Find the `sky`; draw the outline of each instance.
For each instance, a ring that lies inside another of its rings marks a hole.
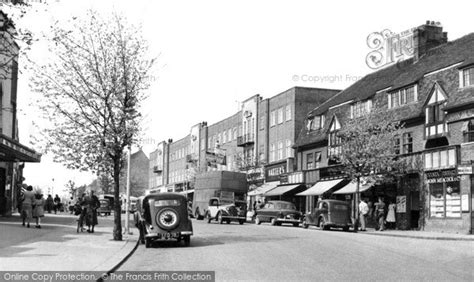
[[[448,40],[453,40],[473,32],[472,1],[458,1],[451,6],[445,1],[225,1],[168,1],[146,0],[124,1],[118,0],[84,1],[62,0],[58,2],[51,1],[48,12],[35,19],[34,27],[48,30],[47,18],[79,16],[90,7],[106,14],[115,11],[124,13],[131,23],[142,23],[144,37],[149,42],[151,54],[159,57],[149,92],[149,97],[142,109],[144,117],[144,141],[141,145],[148,155],[160,141],[171,138],[177,140],[187,135],[193,125],[203,121],[213,124],[237,112],[240,102],[256,94],[269,98],[295,86],[344,89],[365,75],[373,71],[366,63],[366,55],[372,51],[367,44],[367,38],[370,34],[388,29],[393,32],[399,33],[424,24],[428,20],[440,22],[448,33]],[[53,163],[50,156],[43,155],[41,164],[26,164],[24,172],[27,183],[42,186],[52,186],[59,191],[69,179],[79,184],[88,184],[92,179],[91,175],[67,170],[60,164]],[[37,112],[26,103],[34,94],[29,91],[27,77],[19,77],[19,107],[23,107],[19,115],[20,143],[30,145],[30,136],[36,129],[31,125]]]

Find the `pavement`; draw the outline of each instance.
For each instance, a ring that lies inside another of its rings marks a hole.
[[[36,229],[34,222],[29,229],[21,225],[21,220],[19,214],[14,214],[9,217],[0,217],[0,271],[89,271],[112,272],[134,251],[138,242],[138,233],[131,220],[130,234],[123,234],[123,241],[113,241],[113,216],[99,217],[99,224],[95,228],[95,233],[77,232],[77,217],[66,213],[58,214],[46,214],[41,223],[41,229]],[[124,225],[124,214],[122,220],[122,227]]]
[[[76,216],[64,214],[46,214],[41,225],[42,229],[36,229],[32,223],[30,228],[22,227],[19,215],[15,214],[9,217],[0,217],[0,271],[90,271],[113,272],[131,255],[138,245],[138,230],[134,227],[129,228],[133,234],[123,234],[123,241],[114,241],[112,236],[113,226],[113,216],[99,218],[99,224],[96,228],[94,233],[76,233]],[[474,235],[429,232],[423,231],[410,231],[394,230],[376,231],[370,228],[364,232],[358,231],[359,235],[403,237],[432,240],[455,240],[474,241]]]

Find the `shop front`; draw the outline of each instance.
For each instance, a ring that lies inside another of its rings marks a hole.
[[[21,185],[23,181],[23,170],[25,162],[40,162],[42,156],[35,151],[4,135],[0,134],[0,214],[9,214],[17,207],[19,198],[21,191]]]

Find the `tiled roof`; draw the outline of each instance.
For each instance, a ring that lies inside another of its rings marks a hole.
[[[315,116],[325,114],[330,108],[352,100],[354,101],[367,99],[375,95],[377,91],[390,88],[390,91],[415,83],[421,79],[426,74],[460,63],[459,68],[465,67],[474,63],[474,33],[471,33],[461,38],[441,45],[431,50],[416,62],[411,58],[367,75],[338,94],[310,112],[307,116]],[[308,132],[305,126],[301,131],[295,146],[300,146],[321,141],[327,138],[326,134],[329,123],[332,119],[332,113],[338,109],[334,107],[331,111],[331,116],[326,116],[326,124],[322,130],[312,131]],[[428,94],[425,92],[420,94],[420,102],[398,108],[393,112],[394,118],[404,120],[418,117],[423,115],[422,106]],[[467,104],[474,103],[474,88],[457,89],[450,92],[446,108],[454,108],[458,106]],[[346,115],[342,114],[337,117],[342,118]]]

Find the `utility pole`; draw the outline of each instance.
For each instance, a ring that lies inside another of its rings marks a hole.
[[[127,163],[127,174],[126,193],[126,201],[125,210],[126,208],[125,214],[126,218],[125,219],[125,234],[134,234],[130,232],[130,224],[129,219],[130,211],[129,213],[130,205],[130,187],[131,167],[131,145],[128,146]]]

